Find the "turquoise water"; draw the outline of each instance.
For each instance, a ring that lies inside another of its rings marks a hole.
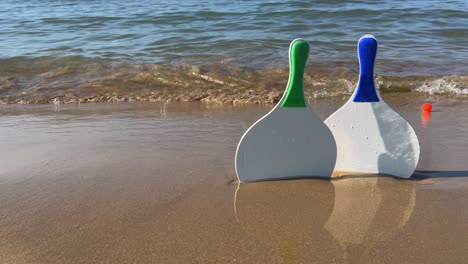
[[[157,1],[89,0],[75,1],[37,0],[24,1],[4,0],[0,4],[0,95],[10,94],[34,87],[49,87],[54,84],[31,79],[30,74],[54,75],[67,66],[67,74],[81,75],[74,83],[91,82],[98,77],[83,73],[89,71],[89,65],[98,65],[104,68],[117,64],[132,64],[131,71],[139,71],[142,65],[176,66],[184,65],[219,68],[232,67],[243,70],[247,69],[260,70],[287,67],[288,43],[295,38],[302,37],[311,43],[310,65],[321,71],[330,72],[340,71],[344,68],[352,72],[356,71],[356,43],[361,36],[368,33],[375,35],[379,42],[377,73],[388,76],[429,76],[429,82],[436,76],[446,79],[453,75],[462,76],[462,81],[449,79],[457,94],[468,94],[466,76],[468,72],[468,1],[344,1],[229,1],[217,0]],[[13,73],[26,75],[20,80],[12,80]],[[420,86],[407,88],[415,92]],[[226,68],[218,74],[231,70]]]

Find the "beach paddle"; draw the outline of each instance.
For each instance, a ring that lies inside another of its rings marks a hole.
[[[303,77],[309,51],[309,45],[305,40],[297,39],[291,43],[289,51],[290,65],[290,72],[288,84],[283,96],[277,105],[267,114],[261,118],[248,129],[242,137],[237,148],[235,162],[236,172],[239,180],[243,182],[265,180],[281,179],[305,177],[331,177],[336,159],[336,144],[330,131],[320,118],[313,112],[304,97],[303,88]]]
[[[359,174],[385,174],[403,178],[409,178],[417,166],[420,150],[418,138],[414,130],[406,120],[383,101],[375,87],[373,74],[374,70],[374,64],[377,51],[377,40],[371,35],[365,35],[358,41],[358,53],[360,65],[359,82],[351,98],[338,110],[329,117],[325,122],[333,133],[338,147],[338,152],[334,175]]]

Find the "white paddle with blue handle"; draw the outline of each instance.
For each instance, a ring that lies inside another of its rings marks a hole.
[[[365,35],[358,41],[358,51],[360,66],[360,73],[359,80],[356,90],[347,103],[329,117],[325,122],[334,135],[338,148],[338,152],[334,175],[359,174],[385,174],[403,178],[409,178],[416,168],[419,158],[420,149],[417,135],[409,123],[399,114],[391,108],[383,101],[375,87],[373,74],[374,70],[374,64],[377,51],[377,40],[371,35]]]
[[[290,62],[290,72],[288,84],[285,93],[277,105],[266,115],[260,119],[249,128],[242,137],[237,147],[235,163],[237,176],[241,182],[306,177],[331,177],[336,159],[336,146],[333,136],[330,131],[320,118],[313,112],[304,98],[303,87],[303,76],[309,52],[309,44],[301,39],[296,39],[291,43],[289,52]]]

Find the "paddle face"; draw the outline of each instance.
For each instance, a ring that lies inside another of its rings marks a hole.
[[[399,114],[387,105],[380,96],[374,86],[373,73],[374,64],[377,48],[377,42],[373,36],[367,35],[360,39],[358,46],[360,65],[360,76],[357,88],[346,104],[325,120],[325,124],[331,129],[338,146],[338,152],[335,170],[335,174],[342,175],[358,173],[385,174],[408,179],[414,171],[418,163],[420,150],[417,136],[410,124]]]
[[[291,67],[288,85],[282,99],[270,112],[255,123],[245,132],[238,145],[236,153],[236,172],[240,181],[252,181],[306,177],[330,177],[336,160],[336,146],[333,136],[328,128],[315,114],[310,108],[304,97],[302,85],[302,80],[309,49],[308,43],[299,39],[292,42],[290,48],[290,63]]]

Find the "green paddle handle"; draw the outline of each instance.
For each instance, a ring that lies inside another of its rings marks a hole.
[[[304,97],[303,88],[303,77],[308,57],[309,51],[309,45],[306,41],[301,39],[297,39],[291,43],[290,50],[290,75],[285,97],[281,105],[283,107],[306,107],[306,102]]]

